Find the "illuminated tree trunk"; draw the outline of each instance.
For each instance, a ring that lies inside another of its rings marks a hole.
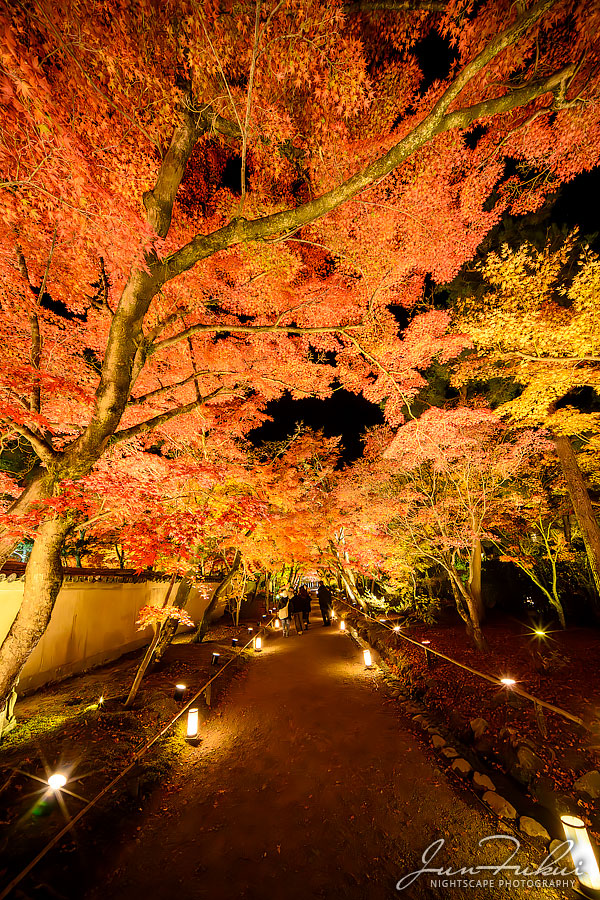
[[[597,592],[600,597],[600,532],[589,495],[576,459],[569,437],[564,435],[554,435],[554,441],[565,478],[569,494],[585,547]]]
[[[49,622],[63,579],[61,560],[61,552],[65,536],[70,528],[69,520],[54,518],[43,523],[40,527],[26,568],[23,600],[13,623],[0,649],[0,696],[3,709],[30,654],[43,635]]]
[[[206,635],[208,628],[211,616],[215,609],[220,598],[225,594],[237,571],[241,563],[241,553],[237,549],[230,571],[217,587],[210,601],[203,614],[202,619],[192,640],[193,643],[201,643]]]
[[[180,622],[178,618],[170,617],[163,624],[160,630],[159,636],[150,665],[154,665],[159,662],[170,645],[178,629]],[[179,584],[173,604],[174,608],[181,609],[185,608],[191,589],[191,582],[187,579],[183,578]]]
[[[479,623],[483,621],[485,617],[485,607],[482,600],[481,572],[482,568],[482,555],[481,540],[477,536],[473,541],[470,564],[469,594],[477,611]]]
[[[445,560],[444,566],[450,578],[451,585],[458,612],[465,623],[467,633],[479,651],[486,652],[488,648],[481,627],[478,604],[471,595],[469,587],[464,585],[458,572],[450,560]]]
[[[144,675],[151,661],[161,633],[161,623],[157,622],[154,626],[154,634],[149,646],[137,670],[131,689],[125,702],[125,706],[128,707],[133,703]],[[175,572],[171,578],[163,604],[163,609],[173,604],[169,602],[176,577]]]

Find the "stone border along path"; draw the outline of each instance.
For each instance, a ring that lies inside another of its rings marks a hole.
[[[505,842],[491,841],[479,847],[479,840],[503,830],[462,788],[448,780],[402,713],[402,707],[386,692],[381,670],[365,670],[360,649],[348,636],[314,622],[307,633],[284,640],[279,631],[270,635],[261,654],[255,654],[244,677],[232,684],[227,700],[205,724],[201,746],[190,749],[174,776],[156,793],[135,824],[127,824],[106,852],[86,900],[159,900],[207,898],[218,900],[306,900],[311,897],[351,900],[385,900],[389,898],[471,900],[490,897],[517,900],[531,896],[531,887],[501,884],[511,876],[502,872],[493,887],[433,885],[425,874],[400,894],[395,887],[399,879],[422,867],[421,855],[434,840],[445,840],[433,864],[446,867],[497,865],[511,853]],[[524,846],[511,863],[536,866],[545,857]],[[574,897],[569,889],[539,887],[536,898]]]
[[[401,702],[406,712],[412,715],[413,721],[428,733],[431,744],[437,754],[446,758],[440,761],[451,767],[454,774],[465,781],[465,786],[476,792],[492,814],[505,823],[514,822],[510,830],[522,840],[529,843],[528,838],[534,840],[534,845],[552,853],[564,840],[559,823],[560,815],[567,814],[586,818],[575,797],[549,790],[539,802],[537,797],[532,797],[527,785],[518,783],[509,772],[489,769],[472,746],[466,747],[447,725],[441,724],[431,709],[425,705],[409,699],[402,681],[394,675],[377,650],[361,637],[354,626],[348,620],[345,626],[362,648],[370,648],[373,657],[385,673],[385,679],[392,690],[392,695]],[[600,773],[595,770],[586,773],[574,783],[576,793],[592,799],[600,798]],[[484,718],[475,718],[469,723],[475,739],[482,737],[489,725]],[[516,733],[515,737],[520,762],[522,751],[538,759],[525,740]]]

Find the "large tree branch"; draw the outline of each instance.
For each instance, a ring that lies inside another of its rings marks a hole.
[[[544,80],[507,93],[502,97],[489,100],[460,111],[448,114],[449,108],[469,82],[484,69],[497,55],[517,41],[519,37],[555,4],[558,0],[541,0],[511,26],[495,38],[469,63],[459,73],[423,121],[384,155],[332,190],[300,206],[254,220],[235,219],[224,227],[208,235],[197,235],[187,244],[164,260],[160,277],[164,283],[190,269],[197,263],[218,251],[242,242],[259,241],[296,230],[324,216],[391,172],[438,135],[458,126],[466,127],[475,120],[517,108],[550,91],[572,73],[572,67],[566,68]]]
[[[228,333],[261,334],[267,333],[278,334],[345,334],[349,328],[355,328],[359,325],[321,326],[312,326],[260,325],[255,326],[247,325],[229,324],[218,325],[196,324],[170,337],[156,343],[148,351],[149,356],[197,333]]]
[[[344,12],[348,15],[363,13],[388,11],[393,12],[402,12],[406,11],[419,12],[437,12],[442,13],[446,11],[446,4],[445,0],[370,0],[355,0],[355,2],[348,2],[344,4]]]
[[[59,456],[49,443],[26,426],[12,422],[8,422],[9,426],[14,431],[23,437],[29,442],[39,459],[47,466],[54,464],[58,460]]]
[[[209,394],[180,407],[176,407],[136,425],[117,431],[113,436],[112,441],[119,441],[126,440],[152,430],[176,417],[192,412],[197,407],[223,393],[231,391],[223,386],[221,386]]]

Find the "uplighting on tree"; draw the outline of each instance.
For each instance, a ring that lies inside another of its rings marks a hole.
[[[571,855],[581,887],[586,892],[593,892],[591,896],[600,896],[600,872],[594,851],[589,838],[585,824],[580,818],[564,814],[561,819],[566,839],[571,843]]]
[[[372,658],[370,650],[367,649],[363,651],[364,663],[366,668],[368,668],[372,667]]]
[[[54,773],[49,777],[47,782],[49,786],[52,791],[57,791],[66,785],[67,781],[67,777],[61,773]]]

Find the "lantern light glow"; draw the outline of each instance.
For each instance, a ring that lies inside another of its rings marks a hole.
[[[193,708],[188,710],[186,736],[188,740],[192,740],[198,737],[199,719],[199,712],[198,708]]]
[[[367,649],[363,651],[364,661],[364,663],[367,668],[370,668],[372,665],[372,659],[370,650]]]
[[[220,653],[216,652],[212,652],[211,664],[214,666],[218,665],[220,660]]]
[[[504,677],[500,679],[500,680],[503,685],[507,687],[511,687],[515,685],[516,684],[516,680],[509,677]]]
[[[341,632],[345,632],[346,628],[345,622],[346,621],[342,620],[340,622],[340,630]]]
[[[66,785],[67,779],[65,775],[61,773],[53,773],[48,779],[48,784],[51,790],[55,791],[59,790]]]
[[[274,624],[274,626],[277,630],[280,626],[280,622],[279,618],[276,618]]]
[[[590,841],[585,824],[580,818],[568,815],[562,815],[561,820],[567,841],[571,842],[571,855],[578,879],[583,887],[595,891],[600,891],[600,872],[593,848]]]
[[[261,637],[257,635],[254,640],[254,648],[255,652],[261,652],[262,648],[262,639]]]
[[[175,685],[174,695],[174,701],[180,701],[182,700],[186,690],[187,685],[179,683]]]

